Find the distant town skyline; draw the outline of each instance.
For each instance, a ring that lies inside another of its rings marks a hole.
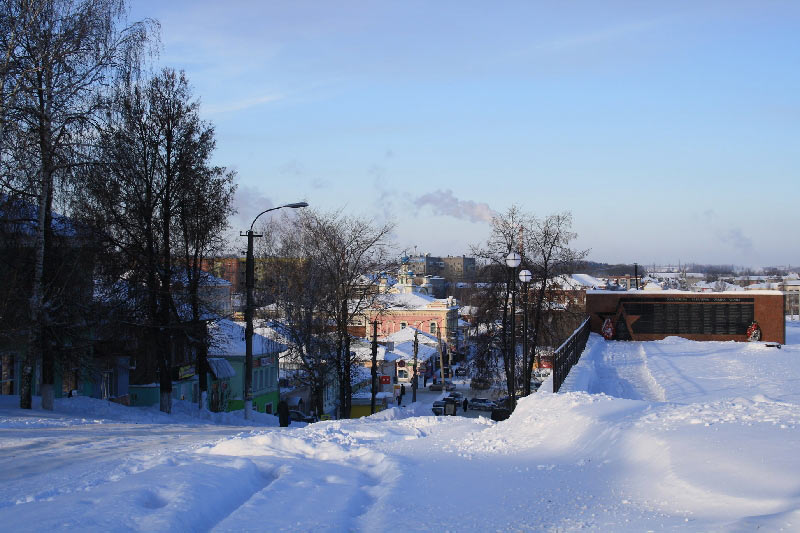
[[[336,209],[395,222],[397,247],[459,256],[487,238],[491,216],[515,203],[540,216],[567,210],[574,214],[575,248],[590,249],[591,260],[613,263],[689,262],[757,267],[800,263],[800,241],[792,232],[797,226],[800,120],[800,41],[797,34],[800,5],[794,2],[549,3],[519,2],[188,2],[134,1],[130,19],[150,17],[161,21],[162,64],[185,70],[201,102],[201,114],[216,125],[216,163],[238,170],[237,218],[232,222],[235,236],[265,207],[303,199],[322,211]]]

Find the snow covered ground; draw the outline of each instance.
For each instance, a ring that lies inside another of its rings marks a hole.
[[[249,427],[237,415],[198,418],[196,408],[180,404],[171,418],[154,410],[132,409],[85,398],[60,399],[54,412],[16,410],[17,397],[0,397],[0,522],[4,531],[82,530],[87,531],[566,531],[577,530],[618,531],[682,530],[703,531],[800,531],[800,323],[787,322],[787,345],[779,349],[758,344],[694,342],[672,337],[658,342],[606,342],[594,336],[559,394],[541,392],[521,401],[512,418],[497,424],[484,417],[432,417],[427,403],[395,408],[365,419],[323,422],[285,429],[275,427],[274,417],[264,415]]]

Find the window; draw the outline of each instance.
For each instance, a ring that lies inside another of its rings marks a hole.
[[[405,329],[407,326],[407,322],[401,322],[400,325],[401,329]]]
[[[408,375],[408,371],[403,369],[399,369],[397,373],[399,379],[408,379],[409,373]]]
[[[435,334],[436,334],[437,330],[436,332],[437,325],[436,322],[430,322],[430,333]]]

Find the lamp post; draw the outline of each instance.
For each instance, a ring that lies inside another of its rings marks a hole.
[[[510,378],[512,382],[510,393],[511,410],[515,409],[516,401],[516,356],[515,333],[515,320],[516,268],[521,264],[521,255],[514,251],[510,251],[506,257],[505,261],[509,271],[510,286],[512,298],[510,329],[510,345],[509,368]]]
[[[420,325],[428,319],[422,320],[416,323],[414,328],[413,353],[414,357],[413,364],[412,391],[412,403],[416,401],[418,385],[418,350],[419,346],[418,335]],[[440,322],[435,320],[437,333],[440,331]],[[440,368],[440,373],[444,382],[444,372],[443,368]]]
[[[529,270],[524,269],[519,272],[519,279],[522,283],[523,309],[523,388],[523,394],[526,396],[530,394],[530,383],[528,359],[528,311],[527,307],[528,303],[528,284],[532,277]]]
[[[247,232],[240,232],[240,236],[248,236],[248,245],[246,259],[246,296],[245,319],[246,323],[245,338],[246,346],[244,380],[244,419],[251,419],[253,393],[252,388],[253,355],[252,348],[254,299],[253,295],[254,285],[254,264],[253,241],[254,237],[260,237],[264,234],[254,234],[253,227],[259,217],[268,212],[284,208],[301,208],[309,206],[306,202],[296,202],[264,210],[256,216]]]

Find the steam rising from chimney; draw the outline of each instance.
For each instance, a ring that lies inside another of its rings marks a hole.
[[[460,200],[454,196],[452,190],[438,190],[434,192],[425,194],[416,199],[416,203],[418,207],[422,207],[426,205],[430,205],[436,215],[444,215],[473,222],[485,222],[489,223],[495,215],[495,212],[491,209],[487,203],[478,203],[467,200]]]

